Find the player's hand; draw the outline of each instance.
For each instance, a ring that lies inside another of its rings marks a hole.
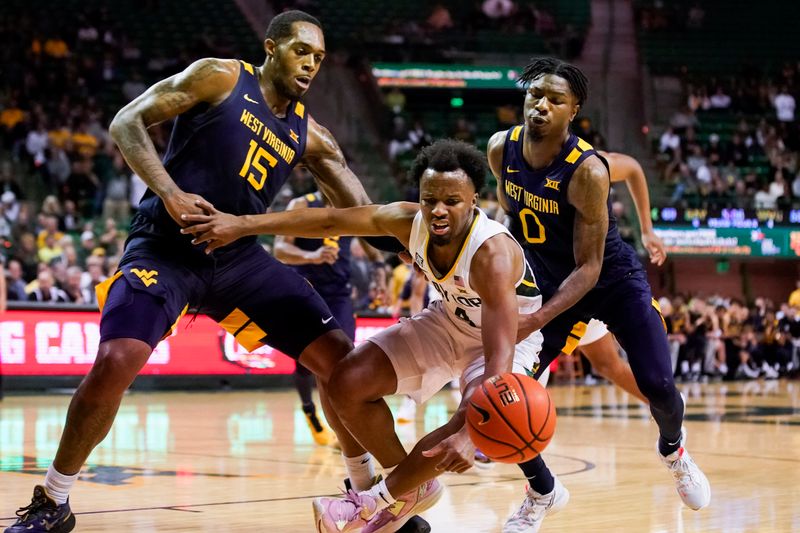
[[[663,241],[653,232],[643,233],[641,234],[642,243],[649,255],[651,263],[661,266],[664,262],[667,256]]]
[[[520,342],[528,337],[533,333],[541,329],[544,325],[539,312],[535,312],[530,314],[525,314],[519,315],[518,321],[517,338],[517,342]]]
[[[459,431],[447,437],[431,449],[423,451],[422,455],[429,458],[436,457],[440,459],[439,463],[435,467],[437,471],[442,472],[446,471],[458,473],[462,473],[471,468],[474,462],[475,447],[468,435],[466,426],[463,426]]]
[[[331,246],[322,246],[313,252],[310,256],[310,258],[314,264],[334,264],[338,259],[339,249]]]
[[[200,196],[195,194],[179,191],[169,195],[163,199],[164,204],[169,214],[177,223],[180,227],[184,227],[188,224],[186,220],[182,218],[182,215],[187,214],[195,215],[200,214],[210,214],[202,205],[212,206]]]
[[[195,202],[196,206],[209,214],[191,214],[185,213],[179,216],[187,226],[181,229],[181,233],[195,235],[192,244],[199,245],[207,243],[205,251],[208,255],[216,249],[231,243],[245,235],[241,217],[218,211],[207,201],[200,199]]]

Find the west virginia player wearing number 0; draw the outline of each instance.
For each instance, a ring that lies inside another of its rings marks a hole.
[[[539,59],[526,67],[520,80],[525,83],[524,124],[494,134],[487,147],[489,163],[498,181],[498,197],[505,210],[522,225],[523,245],[542,292],[544,303],[540,311],[519,319],[521,331],[542,330],[544,341],[537,378],[560,352],[570,353],[578,345],[592,317],[605,322],[627,353],[637,385],[647,399],[660,432],[656,453],[675,479],[677,491],[686,506],[697,510],[710,503],[710,487],[706,477],[685,450],[685,432],[682,428],[684,403],[674,384],[664,322],[634,250],[620,239],[609,201],[610,178],[607,165],[590,144],[569,132],[569,126],[588,96],[588,82],[580,69],[555,59]],[[540,456],[520,466],[531,484],[526,498],[518,512],[507,522],[504,532],[537,531],[545,515],[565,506],[569,492],[553,477]]]
[[[98,358],[72,399],[61,441],[43,486],[36,486],[32,503],[18,511],[19,519],[5,533],[68,532],[76,525],[67,497],[85,460],[110,429],[124,393],[161,339],[170,333],[181,315],[191,306],[212,317],[249,351],[267,343],[299,361],[320,377],[320,394],[326,415],[347,457],[365,453],[330,409],[326,389],[332,367],[354,347],[318,294],[301,276],[269,255],[253,237],[243,238],[209,256],[192,244],[190,236],[180,234],[181,214],[203,212],[195,203],[206,200],[237,215],[264,213],[296,164],[303,164],[312,172],[319,188],[334,205],[342,207],[370,203],[361,184],[347,166],[343,155],[332,135],[310,117],[301,100],[325,57],[325,44],[320,22],[306,13],[291,10],[272,19],[264,40],[265,62],[260,66],[233,59],[200,59],[178,74],[157,83],[122,109],[113,120],[109,131],[128,163],[149,187],[133,221],[118,272],[97,290],[102,312]],[[164,160],[159,157],[146,128],[174,118],[175,122]]]

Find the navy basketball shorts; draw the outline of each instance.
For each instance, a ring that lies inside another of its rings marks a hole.
[[[333,316],[343,331],[351,340],[355,340],[356,323],[351,296],[348,294],[328,295],[322,292],[321,295],[328,306]]]
[[[537,379],[548,365],[561,353],[571,354],[585,333],[589,320],[595,318],[604,322],[626,352],[634,375],[654,374],[671,380],[672,372],[665,324],[657,303],[653,298],[644,272],[635,271],[610,286],[593,289],[574,306],[556,317],[542,329],[544,340],[536,375]]]
[[[646,275],[642,270],[631,274],[608,289],[609,293],[598,308],[595,318],[604,321],[627,354],[628,360],[639,387],[651,403],[656,402],[655,391],[674,388],[674,382],[666,324],[657,301],[653,298]]]
[[[97,289],[102,314],[100,328],[101,342],[117,338],[133,338],[141,340],[153,347],[174,328],[182,314],[192,307],[214,319],[246,349],[252,351],[266,344],[294,358],[298,358],[308,345],[325,333],[341,328],[323,300],[305,279],[277,260],[255,243],[235,252],[230,252],[218,259],[201,260],[190,258],[152,238],[137,238],[130,242],[120,263],[119,271]]]

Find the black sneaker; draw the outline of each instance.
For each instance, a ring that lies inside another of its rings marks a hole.
[[[44,486],[38,485],[34,489],[31,504],[21,508],[16,513],[18,519],[16,523],[5,529],[4,533],[66,533],[73,530],[76,522],[75,517],[70,508],[69,501],[59,506],[48,494]]]

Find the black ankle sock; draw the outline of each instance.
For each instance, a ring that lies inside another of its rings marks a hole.
[[[679,449],[681,444],[681,436],[680,434],[673,438],[668,438],[662,435],[660,435],[658,442],[659,453],[663,456],[667,456],[673,453]]]
[[[544,462],[540,455],[535,458],[527,462],[519,464],[519,465],[528,481],[531,489],[540,494],[546,494],[554,491],[554,479],[551,472]]]

